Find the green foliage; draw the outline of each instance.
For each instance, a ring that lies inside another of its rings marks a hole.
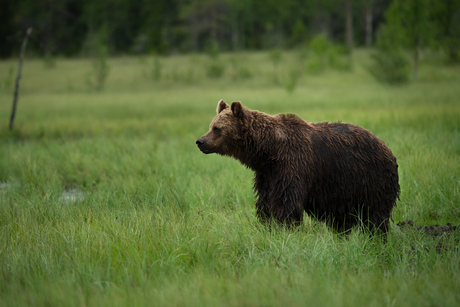
[[[232,67],[233,73],[233,79],[234,81],[241,80],[245,80],[249,79],[253,77],[253,75],[250,69],[249,69],[247,61],[241,56],[235,55],[234,55],[230,57],[230,63]]]
[[[309,55],[306,61],[306,68],[308,72],[316,74],[323,72],[328,68],[339,70],[348,71],[352,69],[351,50],[343,46],[334,44],[333,42],[329,41],[325,34],[320,34],[312,38],[306,51]]]
[[[280,49],[274,49],[269,52],[269,58],[272,63],[275,66],[273,67],[278,67],[278,66],[282,59],[282,53]]]
[[[288,73],[288,75],[286,80],[284,83],[285,89],[286,89],[288,93],[292,93],[295,89],[297,85],[298,80],[300,76],[300,72],[298,68],[299,67],[293,67]]]
[[[93,62],[93,66],[96,79],[95,86],[96,90],[101,91],[103,88],[109,73],[109,67],[107,62],[108,54],[108,50],[107,46],[101,45],[99,45],[96,51],[97,55]]]
[[[162,71],[162,66],[159,57],[154,57],[153,61],[152,74],[152,78],[156,81],[160,80],[161,79]]]
[[[291,45],[293,46],[302,45],[306,41],[308,33],[307,29],[303,22],[301,20],[297,20],[292,29],[291,40]]]
[[[412,49],[417,48],[422,48],[428,44],[433,38],[433,33],[432,29],[433,25],[430,16],[430,9],[431,5],[430,0],[396,0],[393,5],[398,6],[401,23],[405,33],[407,46]]]
[[[8,68],[7,73],[4,77],[3,82],[3,84],[0,84],[0,85],[4,85],[2,87],[7,91],[12,90],[13,88],[14,70],[14,69],[12,66]]]
[[[226,66],[225,64],[219,57],[220,52],[218,43],[214,40],[210,40],[208,43],[207,48],[207,53],[209,57],[209,61],[205,64],[207,75],[210,78],[221,78],[225,72]]]
[[[30,50],[39,55],[78,56],[84,48],[85,40],[93,31],[107,25],[107,43],[112,54],[147,54],[153,51],[163,55],[177,52],[208,51],[210,39],[217,40],[219,45],[227,50],[231,47],[235,50],[259,50],[265,47],[295,47],[302,43],[311,35],[327,30],[330,39],[335,42],[341,42],[344,38],[346,13],[343,1],[335,0],[317,1],[291,0],[287,1],[243,0],[208,0],[182,1],[158,0],[154,1],[138,0],[110,0],[88,1],[62,0],[58,1],[46,0],[41,1],[29,0],[3,0],[0,18],[3,22],[0,28],[0,57],[13,57],[18,51],[17,41],[11,37],[24,30],[24,25],[34,25],[33,41],[41,43],[30,44]],[[363,18],[358,18],[365,7],[372,11],[374,29],[379,29],[384,18],[383,14],[388,5],[398,2],[403,11],[404,29],[425,36],[422,42],[424,46],[434,38],[448,53],[455,55],[458,50],[459,18],[459,6],[457,0],[398,0],[371,1],[354,2],[352,8],[354,33],[361,33],[363,26]],[[436,28],[436,37],[432,32]],[[412,44],[413,40],[406,40]]]
[[[404,47],[409,49],[412,56],[413,77],[417,77],[418,73],[420,58],[420,50],[429,44],[433,39],[433,24],[430,15],[430,0],[394,0],[385,15],[386,19],[385,32],[385,44],[391,45],[394,48]]]
[[[324,33],[322,33],[312,38],[310,42],[310,48],[314,55],[318,57],[322,57],[327,55],[328,51],[331,47],[331,42],[329,41]]]
[[[387,51],[379,50],[372,55],[373,64],[369,68],[370,73],[379,81],[385,83],[395,85],[404,84],[409,81],[410,66],[408,60],[401,51]]]
[[[56,66],[56,59],[49,53],[45,55],[43,59],[44,60],[44,64],[45,68],[50,69],[55,68]]]
[[[210,78],[221,78],[223,75],[225,71],[225,64],[221,61],[217,59],[213,59],[209,61],[206,66],[207,70],[207,76]]]
[[[249,79],[253,77],[253,74],[249,68],[245,66],[239,66],[237,70],[237,78],[242,80]]]
[[[444,50],[447,63],[460,63],[460,40],[458,39],[460,35],[460,2],[456,0],[447,0],[439,1],[431,0],[431,17],[433,20],[433,24],[435,36],[434,42],[435,46],[439,47]]]
[[[352,56],[352,52],[349,48],[344,45],[334,45],[329,51],[329,64],[331,68],[341,71],[351,71],[353,68]]]
[[[309,46],[312,53],[313,57],[307,61],[307,71],[314,73],[319,73],[325,70],[327,63],[328,55],[328,51],[330,48],[330,43],[327,38],[324,34],[319,34],[313,38],[310,42]]]
[[[386,25],[381,28],[377,36],[376,46],[376,50],[372,55],[373,63],[368,68],[369,72],[379,81],[385,83],[395,85],[407,83],[409,81],[410,67],[410,63],[402,51],[398,42],[399,28],[394,22],[393,24]]]
[[[109,55],[107,43],[107,31],[106,27],[102,27],[97,33],[90,35],[89,40],[89,52],[92,59],[92,72],[87,75],[86,81],[88,86],[92,89],[99,91],[103,91],[106,80],[109,74],[110,68],[108,64],[108,55]]]
[[[396,227],[395,223],[410,219],[417,225],[460,224],[460,111],[459,98],[460,67],[428,65],[410,86],[394,88],[377,85],[361,67],[368,57],[367,50],[354,52],[356,69],[346,74],[333,71],[306,79],[299,78],[292,93],[265,80],[273,70],[267,52],[244,54],[243,64],[255,74],[251,79],[233,84],[231,74],[212,80],[206,79],[206,69],[197,63],[209,60],[206,55],[162,57],[162,78],[157,82],[139,76],[139,59],[130,57],[110,58],[111,74],[102,93],[88,93],[81,81],[89,62],[85,59],[63,59],[53,70],[45,69],[41,59],[32,59],[27,63],[15,131],[10,133],[5,125],[0,126],[0,306],[142,306],[303,306],[307,302],[314,306],[376,306],[385,305],[418,306],[459,306],[459,232],[433,237],[421,231]],[[393,221],[387,244],[355,229],[346,237],[336,234],[321,223],[307,218],[298,230],[263,227],[255,218],[252,172],[231,158],[201,154],[194,141],[207,131],[219,98],[242,101],[248,107],[272,114],[291,112],[313,122],[341,120],[365,127],[384,140],[398,159],[402,195],[393,213]],[[198,81],[192,86],[172,82],[168,75],[175,70],[179,76],[193,69]],[[280,69],[281,77],[295,66],[296,55],[285,51]],[[0,114],[10,114],[11,93],[1,91],[0,96]],[[0,81],[16,61],[0,61]],[[69,81],[74,87],[71,93],[66,90]],[[223,53],[219,58],[226,62],[229,56]]]
[[[220,51],[218,42],[214,40],[209,40],[206,49],[206,53],[213,59],[218,59]]]
[[[280,49],[275,48],[270,51],[269,52],[269,58],[273,65],[273,80],[274,84],[278,84],[280,83],[279,76],[279,71],[278,67],[283,57]]]

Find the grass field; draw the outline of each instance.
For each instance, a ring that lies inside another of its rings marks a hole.
[[[54,68],[49,68],[40,60],[25,60],[14,132],[8,132],[16,61],[0,61],[0,306],[11,306],[298,306],[460,306],[459,231],[434,237],[410,228],[399,228],[396,223],[410,219],[417,225],[460,224],[460,67],[450,67],[428,61],[422,64],[419,77],[406,86],[390,87],[376,83],[365,69],[369,59],[367,51],[356,51],[352,71],[329,70],[314,74],[304,73],[302,60],[295,53],[284,53],[276,77],[267,53],[222,54],[218,60],[226,66],[222,78],[207,76],[208,59],[205,55],[175,56],[159,59],[160,66],[151,58],[124,57],[109,59],[110,73],[103,92],[93,91],[87,81],[93,74],[90,60],[56,60]],[[308,218],[298,230],[267,229],[255,219],[252,173],[234,160],[214,155],[204,155],[196,148],[195,140],[206,132],[220,98],[228,101],[241,100],[245,106],[271,114],[291,112],[309,121],[343,121],[363,126],[384,140],[398,159],[401,191],[387,243],[356,230],[346,237],[334,233],[324,225]],[[293,93],[285,89],[291,69],[299,69],[300,74]]]

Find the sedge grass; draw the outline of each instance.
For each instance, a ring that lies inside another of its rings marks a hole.
[[[211,80],[206,77],[205,55],[161,57],[161,78],[147,78],[154,61],[125,57],[108,60],[111,69],[104,92],[93,92],[85,86],[85,75],[91,68],[89,61],[56,59],[56,68],[46,69],[40,60],[26,61],[14,131],[7,132],[12,90],[4,82],[0,90],[0,197],[0,306],[36,305],[97,306],[153,305],[166,306],[306,306],[430,306],[456,306],[460,303],[459,233],[433,238],[422,232],[397,227],[395,223],[409,219],[418,225],[460,223],[460,111],[459,68],[438,66],[428,63],[421,67],[420,78],[403,87],[391,88],[376,83],[364,69],[368,53],[358,51],[353,72],[326,71],[319,75],[301,74],[293,93],[288,93],[283,86],[272,84],[272,67],[267,52],[219,56],[227,67],[222,78]],[[386,244],[355,229],[347,238],[334,232],[309,217],[297,231],[263,227],[255,218],[252,173],[235,161],[214,155],[203,155],[196,149],[195,140],[206,132],[220,98],[241,101],[248,107],[269,113],[292,112],[309,121],[342,121],[362,125],[384,140],[398,159],[402,194],[393,214],[394,221]],[[299,58],[286,52],[278,68],[281,79]],[[251,73],[251,77],[240,81],[232,70],[231,62],[241,61]],[[12,60],[0,63],[0,82],[7,79]],[[71,191],[77,191],[80,197],[64,198]]]

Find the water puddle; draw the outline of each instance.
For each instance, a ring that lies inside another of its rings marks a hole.
[[[84,193],[77,189],[69,189],[67,190],[61,194],[60,200],[65,203],[75,203],[81,201],[83,201],[84,197]]]

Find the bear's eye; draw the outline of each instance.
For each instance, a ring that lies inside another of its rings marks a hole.
[[[212,131],[217,134],[220,134],[221,132],[221,130],[219,128],[215,127],[213,127]]]

